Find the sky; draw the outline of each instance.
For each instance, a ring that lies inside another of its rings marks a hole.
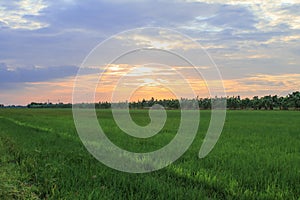
[[[193,95],[204,97],[208,95],[206,81],[216,82],[213,76],[200,77],[193,72],[192,66],[173,56],[155,51],[131,53],[112,62],[100,60],[104,55],[108,58],[117,58],[123,50],[146,47],[155,48],[188,56],[193,60],[202,60],[194,65],[204,74],[212,74],[214,66],[207,61],[207,55],[203,52],[200,57],[196,50],[199,43],[212,59],[221,75],[225,91],[228,96],[238,95],[245,97],[260,96],[274,94],[284,96],[291,92],[300,90],[300,0],[294,0],[223,0],[178,0],[172,1],[102,0],[59,0],[55,1],[45,0],[19,0],[14,1],[0,0],[0,104],[11,105],[25,105],[31,102],[71,102],[75,78],[81,66],[85,68],[81,76],[81,80],[98,80],[96,88],[96,101],[111,100],[112,92],[120,99],[131,93],[130,100],[154,97],[159,98],[172,98],[177,96],[173,90],[180,90],[178,95],[191,97],[190,91],[185,89],[187,83],[194,91]],[[89,53],[98,45],[99,50]],[[99,73],[103,75],[99,82]],[[114,87],[121,82],[121,87]],[[125,86],[134,91],[129,92]],[[187,39],[192,39],[196,44]]]

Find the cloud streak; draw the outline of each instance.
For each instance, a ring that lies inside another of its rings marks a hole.
[[[78,68],[79,67],[71,66],[49,67],[44,67],[36,66],[29,68],[10,68],[4,64],[0,64],[0,84],[7,83],[16,83],[35,82],[48,81],[53,79],[62,78],[70,76],[75,76],[77,72]]]

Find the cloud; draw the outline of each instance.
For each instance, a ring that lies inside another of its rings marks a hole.
[[[210,12],[208,8],[204,9],[205,5],[197,5],[197,9],[193,9],[194,5],[187,4],[183,3],[175,4],[164,2],[156,4],[152,2],[120,2],[117,4],[110,1],[104,1],[89,0],[85,1],[41,1],[35,2],[37,6],[41,4],[46,6],[40,12],[34,11],[30,18],[22,15],[20,10],[17,15],[27,20],[44,24],[43,28],[29,26],[25,29],[21,29],[3,28],[0,33],[0,62],[9,59],[12,61],[8,64],[20,66],[24,65],[79,65],[92,48],[113,34],[132,28],[144,26],[163,26],[176,27],[176,24],[185,23],[186,20],[191,19],[195,17],[200,9],[203,14]],[[5,2],[6,10],[3,15],[10,16],[9,13],[15,13],[19,6],[14,5],[10,6]],[[169,7],[169,11],[166,13],[164,7]],[[27,0],[28,2],[33,3],[33,1]],[[191,10],[187,14],[186,10]]]
[[[61,79],[56,79],[49,81],[36,82],[18,83],[12,83],[8,84],[11,88],[5,91],[0,93],[0,99],[1,103],[8,105],[12,105],[13,104],[17,105],[21,104],[22,105],[26,105],[31,102],[45,102],[49,101],[54,103],[63,102],[67,103],[71,102],[72,96],[74,77],[68,77]]]
[[[229,29],[233,28],[237,29],[250,30],[254,29],[254,27],[256,23],[256,21],[253,14],[247,9],[243,7],[231,6],[223,5],[225,6],[220,7],[216,13],[211,17],[204,19],[202,19],[198,20],[200,24],[202,22],[207,23],[215,27],[222,27],[222,29]]]
[[[273,28],[281,24],[285,24],[292,29],[300,29],[300,18],[298,10],[299,10],[300,4],[298,0],[287,0],[281,1],[283,0],[263,1],[255,2],[251,0],[229,0],[225,1],[219,0],[188,0],[184,2],[197,2],[213,4],[219,4],[237,6],[241,6],[251,10],[253,14],[257,17],[258,21],[256,27],[260,29],[265,29]]]
[[[40,29],[48,26],[48,24],[46,23],[40,22],[37,18],[41,13],[47,6],[47,4],[41,0],[21,0],[19,1],[1,1],[0,6],[0,28],[2,27],[6,27],[14,29],[26,29],[31,30]]]
[[[228,95],[240,95],[244,96],[251,97],[255,95],[263,95],[276,94],[282,96],[286,95],[290,92],[299,90],[300,80],[300,74],[280,74],[276,75],[270,74],[256,74],[254,75],[238,79],[224,80],[224,84]]]
[[[200,42],[205,43],[208,39],[216,45],[222,44],[224,51],[231,52],[247,48],[249,49],[254,48],[268,47],[270,53],[272,48],[274,48],[273,44],[283,46],[287,49],[292,44],[287,44],[288,42],[297,41],[300,33],[300,16],[298,11],[300,7],[300,2],[296,0],[290,0],[286,1],[276,0],[271,2],[267,1],[259,1],[259,3],[249,0],[229,0],[225,1],[217,0],[188,0],[183,2],[196,3],[205,3],[209,5],[219,5],[218,9],[215,13],[208,17],[196,17],[185,26],[183,28],[187,30],[191,34],[198,38]],[[204,41],[199,35],[206,30]]]
[[[163,29],[161,30],[158,29],[150,33],[148,29],[140,29],[142,30],[138,30],[131,34],[123,34],[115,38],[122,41],[120,42],[126,41],[127,44],[134,45],[145,48],[145,47],[159,49],[167,50],[178,49],[187,50],[189,49],[200,48],[200,45],[194,41],[187,38],[179,33],[176,33],[172,31],[167,31]]]
[[[15,30],[3,30],[0,34],[0,43],[1,47],[0,62],[8,59],[13,60],[10,64],[20,66],[25,65],[79,65],[92,48],[108,37],[120,31],[143,26],[161,26],[181,31],[194,38],[205,48],[218,53],[239,51],[243,48],[256,48],[263,45],[267,46],[278,40],[284,40],[288,37],[297,37],[297,33],[290,33],[288,24],[284,30],[282,23],[272,26],[272,30],[260,29],[256,27],[263,19],[257,16],[265,16],[262,11],[249,1],[211,1],[191,2],[177,1],[173,3],[166,1],[160,1],[156,4],[150,1],[98,1],[94,0],[80,1],[39,1],[35,2],[36,8],[32,10],[33,15],[29,19],[48,25],[41,29],[25,31]],[[162,35],[160,40],[153,41],[151,33],[148,38],[141,38],[135,37],[136,42],[147,42],[151,45],[166,48],[194,48],[180,41],[170,44],[169,39],[173,36],[166,36]],[[280,11],[298,16],[293,4],[281,5],[276,3],[274,7]],[[13,12],[16,6],[6,6],[8,11]],[[34,0],[22,0],[29,5],[33,4]],[[270,4],[262,4],[263,8]],[[164,9],[168,7],[168,12]]]
[[[154,3],[151,1],[109,1],[88,0],[84,1],[49,1],[49,5],[47,9],[45,9],[43,19],[57,28],[67,29],[72,28],[81,29],[96,30],[100,32],[104,32],[108,36],[127,29],[145,26],[158,26],[175,28],[198,16],[209,16],[220,6],[214,5],[207,6],[204,2],[203,4],[199,3],[195,4],[191,3],[162,1]],[[167,13],[165,8],[168,8]]]
[[[78,68],[79,67],[71,66],[50,67],[46,67],[34,66],[30,68],[12,68],[3,63],[1,64],[0,65],[0,82],[1,84],[6,83],[17,83],[34,82],[49,81],[54,79],[67,77],[76,75]]]

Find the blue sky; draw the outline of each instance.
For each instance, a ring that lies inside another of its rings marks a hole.
[[[2,0],[0,6],[0,103],[11,104],[25,104],[35,100],[44,102],[49,99],[54,102],[61,100],[67,102],[71,101],[73,80],[81,63],[90,51],[102,41],[117,33],[130,29],[144,27],[162,27],[178,31],[191,37],[202,45],[212,57],[219,68],[223,78],[227,94],[247,96],[274,94],[286,95],[289,91],[300,90],[300,4],[299,0],[273,1],[246,1],[236,0],[228,1],[214,0],[138,1],[121,0],[109,1],[87,0],[83,1],[65,0],[52,1],[48,0],[31,0],[9,1]],[[148,33],[149,39],[156,33]],[[141,41],[133,40],[137,43]]]

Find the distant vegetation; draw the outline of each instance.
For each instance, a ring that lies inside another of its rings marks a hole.
[[[298,91],[290,94],[284,97],[276,95],[270,95],[262,97],[254,96],[252,99],[248,98],[240,98],[240,96],[224,97],[207,98],[187,99],[182,98],[181,100],[175,99],[154,99],[153,97],[149,100],[134,101],[128,103],[131,109],[147,109],[155,104],[159,104],[163,106],[167,109],[180,109],[180,101],[189,101],[194,102],[197,100],[200,109],[211,109],[212,101],[222,102],[225,98],[227,102],[227,108],[233,110],[243,109],[264,110],[270,110],[277,109],[282,110],[295,109],[300,110],[300,92]],[[65,104],[61,103],[57,104],[47,103],[37,103],[33,102],[26,107],[30,108],[71,108],[73,104]],[[95,106],[98,109],[106,109],[111,108],[111,103],[106,101],[107,102],[101,102],[95,103]],[[81,104],[77,104],[77,106],[84,108],[94,107],[94,104],[83,103]],[[117,104],[125,104],[125,102],[121,102]]]
[[[72,104],[70,103],[66,104],[62,103],[54,104],[50,102],[51,103],[41,103],[33,102],[27,105],[28,108],[71,108],[72,106]]]

